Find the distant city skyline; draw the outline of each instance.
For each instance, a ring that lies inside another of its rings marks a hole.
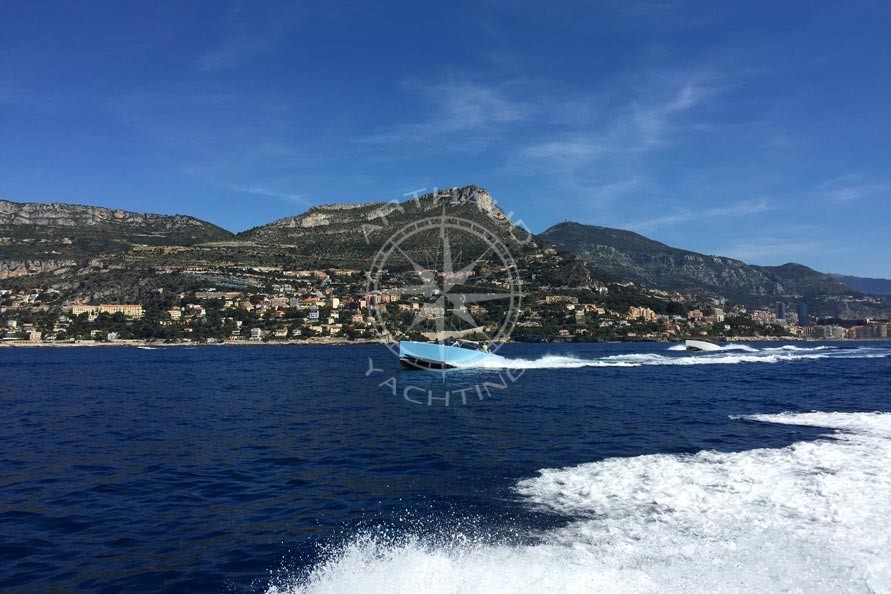
[[[886,229],[891,211],[891,116],[891,43],[887,38],[891,7],[876,0],[846,3],[604,2],[596,6],[574,1],[543,4],[498,1],[433,4],[400,3],[199,2],[148,4],[111,2],[10,2],[0,9],[0,198],[20,202],[66,202],[198,217],[236,232],[304,211],[315,204],[399,199],[412,191],[477,184],[538,232],[564,220],[632,230],[672,246],[769,265],[796,261],[821,271],[891,279],[891,254]]]

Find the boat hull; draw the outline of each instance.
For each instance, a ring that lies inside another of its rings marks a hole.
[[[406,356],[404,357],[400,357],[400,362],[404,368],[409,369],[441,370],[456,368],[443,362],[432,361],[414,357]]]
[[[412,369],[445,370],[466,367],[471,367],[485,363],[503,361],[503,357],[488,352],[438,344],[404,341],[400,343],[400,361],[405,368]]]
[[[685,340],[685,346],[687,351],[701,352],[718,351],[722,350],[720,346],[707,341],[695,340]]]

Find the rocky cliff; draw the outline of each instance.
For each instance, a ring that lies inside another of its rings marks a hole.
[[[338,258],[344,262],[370,264],[376,253],[389,238],[409,224],[445,214],[479,223],[504,241],[513,243],[516,250],[538,249],[531,234],[515,226],[495,203],[490,194],[476,185],[438,190],[425,195],[400,201],[315,206],[303,214],[278,220],[266,225],[246,231],[235,236],[238,241],[265,246],[289,246],[304,256],[324,261]],[[454,242],[476,242],[472,234],[456,232],[451,235]],[[410,240],[401,247],[409,251],[425,242],[419,236],[416,241]],[[439,233],[434,228],[427,233]],[[515,239],[524,240],[520,244]]]
[[[149,214],[91,206],[54,203],[47,204],[0,201],[0,258],[22,258],[66,256],[88,256],[110,251],[128,250],[132,245],[191,245],[212,241],[226,240],[232,237],[231,233],[217,226],[189,216]]]
[[[389,227],[398,222],[427,214],[435,214],[447,207],[451,215],[459,212],[464,215],[487,217],[495,222],[507,222],[507,217],[495,203],[490,194],[478,186],[468,186],[440,190],[402,201],[387,201],[353,204],[334,204],[315,206],[302,214],[286,218],[240,233],[236,238],[247,241],[288,243],[325,234],[341,234],[354,235],[364,226],[366,232],[375,233],[377,227]]]
[[[33,275],[50,274],[60,275],[68,272],[78,265],[77,261],[69,259],[48,259],[44,260],[0,260],[0,280]]]
[[[7,201],[0,201],[0,225],[17,225],[79,227],[113,224],[159,231],[176,231],[185,228],[203,228],[215,226],[191,217],[179,215],[165,215],[137,213],[116,209],[60,203],[19,203]]]

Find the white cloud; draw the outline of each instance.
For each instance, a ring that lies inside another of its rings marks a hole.
[[[846,203],[872,197],[878,194],[891,193],[891,184],[869,182],[860,174],[848,174],[825,181],[816,187],[817,192],[825,198],[837,203]]]
[[[528,159],[548,162],[552,165],[572,168],[610,157],[626,157],[672,144],[672,136],[677,136],[683,131],[677,121],[682,115],[698,106],[707,98],[716,93],[716,89],[691,79],[678,79],[670,83],[671,90],[664,93],[661,100],[627,98],[630,102],[618,106],[603,104],[598,111],[608,114],[594,125],[579,126],[555,139],[549,139],[529,144],[523,150],[523,156]],[[651,85],[641,85],[649,91],[637,90],[639,94],[652,94]]]
[[[770,265],[775,265],[793,261],[802,257],[809,258],[816,255],[823,255],[842,254],[852,252],[853,248],[849,246],[835,246],[816,239],[793,239],[782,237],[760,237],[755,239],[733,243],[720,250],[721,254],[751,263],[766,263]]]
[[[562,163],[572,165],[586,162],[599,157],[607,152],[610,148],[592,139],[578,136],[568,136],[561,139],[548,141],[528,146],[525,150],[525,154],[528,158],[547,160],[557,160]]]
[[[430,84],[404,83],[406,89],[424,100],[429,115],[416,121],[399,123],[356,138],[357,142],[369,144],[417,144],[461,137],[449,147],[475,149],[492,147],[502,153],[509,166],[525,172],[531,169],[568,173],[593,163],[614,158],[628,159],[657,148],[671,145],[684,133],[703,133],[700,122],[684,123],[682,118],[721,90],[715,80],[702,75],[654,74],[616,82],[615,87],[583,90],[556,87],[543,81],[518,78],[495,84],[448,78]]]
[[[710,94],[708,90],[694,83],[687,81],[675,93],[664,102],[648,105],[635,105],[631,117],[631,127],[632,136],[637,135],[638,149],[645,149],[666,143],[666,137],[670,130],[675,116],[691,109],[699,104]]]
[[[273,190],[260,186],[242,186],[234,185],[228,187],[237,192],[249,194],[257,196],[268,197],[303,206],[309,206],[313,203],[301,194],[285,192]]]
[[[682,209],[669,214],[653,218],[626,223],[620,227],[642,232],[651,231],[659,228],[691,222],[717,218],[754,215],[768,211],[773,208],[770,202],[766,199],[762,199],[742,201],[721,207],[701,209]]]
[[[661,184],[652,183],[652,164],[659,153],[693,135],[699,136],[712,133],[699,109],[728,87],[721,79],[700,74],[684,74],[657,71],[617,81],[609,88],[586,92],[587,104],[583,93],[567,91],[548,93],[540,103],[540,112],[550,114],[547,125],[539,128],[538,136],[513,144],[508,159],[512,170],[519,175],[555,176],[564,196],[574,196],[575,208],[590,213],[601,222],[613,219],[612,207],[618,199],[635,193],[638,204],[652,204],[666,192]],[[649,229],[691,220],[702,213],[674,212],[657,219],[642,222],[640,228]],[[664,207],[650,212],[665,213]]]
[[[260,11],[251,6],[246,6],[240,2],[234,2],[227,14],[221,33],[221,40],[217,47],[198,57],[197,66],[203,72],[211,72],[238,67],[261,55],[275,50],[285,38],[290,28],[295,22],[295,14],[296,4],[284,4],[277,8],[267,5]]]
[[[446,81],[428,85],[406,84],[408,89],[425,98],[432,107],[432,113],[428,118],[417,122],[396,125],[382,130],[376,133],[358,138],[360,142],[376,144],[399,143],[415,143],[435,140],[448,135],[465,134],[478,140],[482,136],[490,136],[498,128],[527,119],[532,114],[532,108],[528,103],[510,98],[507,92],[497,86],[488,86],[466,81]]]
[[[613,201],[632,192],[639,191],[645,186],[645,180],[636,177],[614,182],[606,183],[589,187],[586,193],[589,198],[594,199],[601,203]]]

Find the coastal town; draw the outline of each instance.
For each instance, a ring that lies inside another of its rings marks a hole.
[[[0,289],[0,337],[4,345],[55,345],[128,344],[134,342],[177,344],[237,344],[319,342],[364,342],[390,338],[378,322],[381,313],[395,323],[399,334],[419,340],[433,340],[436,336],[413,325],[410,320],[433,320],[448,313],[417,296],[400,291],[398,284],[369,291],[365,271],[350,269],[299,270],[267,269],[254,271],[268,279],[263,285],[239,290],[209,286],[192,292],[156,288],[138,303],[88,303],[73,301],[54,288],[22,290]],[[846,320],[808,315],[807,303],[779,303],[753,310],[718,299],[703,299],[688,295],[635,287],[629,298],[630,282],[595,285],[586,289],[538,287],[522,298],[511,339],[523,342],[578,341],[660,341],[697,337],[730,340],[800,339],[805,340],[859,340],[888,338],[891,325],[887,320]],[[478,321],[477,325],[451,334],[486,340],[506,313],[503,305],[473,303],[457,306],[463,316]]]

